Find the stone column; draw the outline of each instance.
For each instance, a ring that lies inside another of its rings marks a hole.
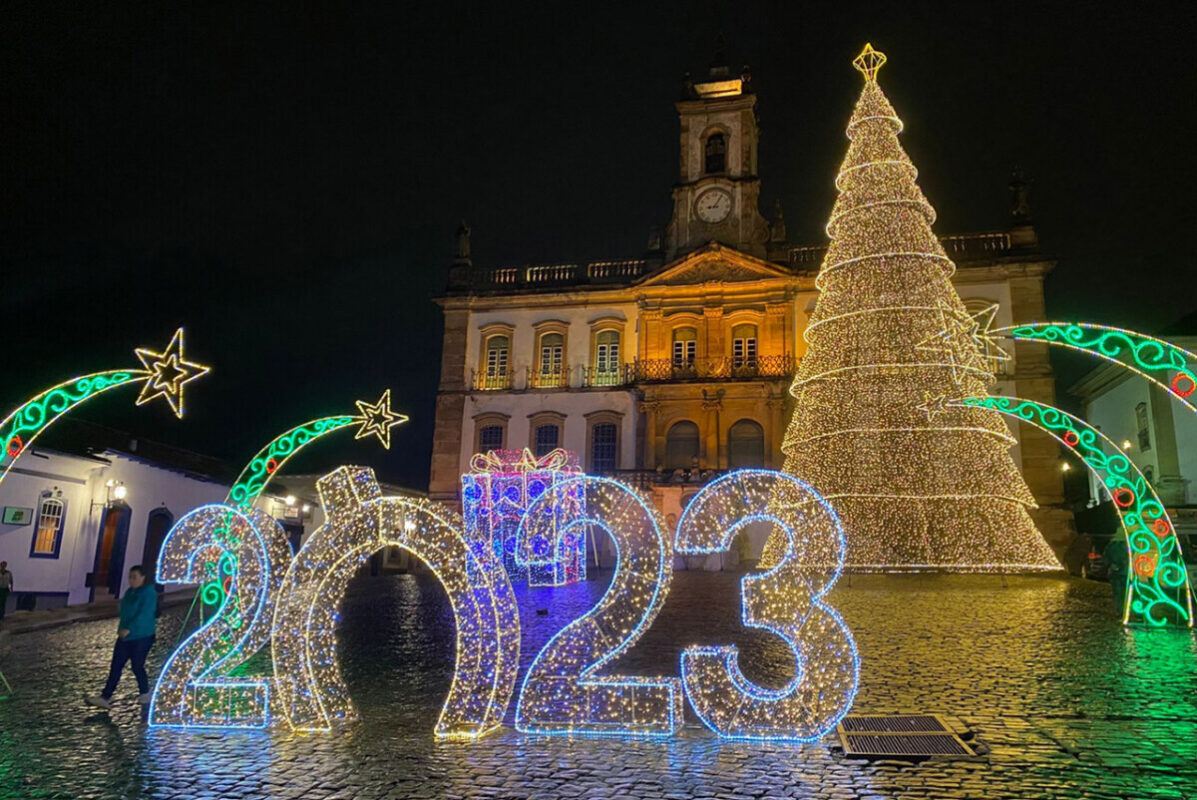
[[[1040,507],[1030,512],[1038,527],[1057,554],[1062,557],[1075,536],[1075,526],[1071,512],[1064,504],[1062,472],[1060,466],[1060,445],[1053,437],[1036,427],[1023,424],[1019,430],[1022,474]],[[1020,341],[1014,344],[1015,370],[1013,380],[1016,396],[1055,405],[1055,384],[1046,344]],[[1041,274],[1011,277],[1009,281],[1012,319],[1017,322],[1046,320]]]
[[[444,313],[444,331],[440,385],[437,398],[429,492],[430,499],[456,506],[459,501],[460,477],[462,472],[461,453],[465,415],[467,356],[466,352],[469,314],[469,310],[445,308]]]
[[[1153,485],[1162,502],[1167,506],[1186,504],[1188,480],[1181,476],[1171,395],[1155,383],[1149,383],[1149,395],[1153,432],[1152,446],[1156,448],[1157,471]]]
[[[724,389],[719,389],[709,393],[705,387],[702,391],[702,407],[705,413],[705,422],[702,443],[700,450],[700,467],[704,469],[727,469],[728,463],[727,455],[720,446],[720,414]]]

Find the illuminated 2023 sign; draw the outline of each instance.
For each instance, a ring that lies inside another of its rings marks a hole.
[[[723,553],[745,525],[761,521],[781,529],[789,545],[775,568],[743,579],[743,623],[775,634],[792,650],[797,674],[780,690],[756,686],[741,674],[735,647],[691,647],[682,654],[679,676],[602,675],[605,666],[633,646],[654,621],[669,593],[674,547],[652,506],[635,490],[614,480],[581,475],[553,484],[530,505],[518,530],[517,557],[525,567],[552,563],[589,528],[603,530],[614,540],[618,561],[610,585],[598,603],[551,638],[527,670],[516,707],[516,728],[526,733],[668,736],[682,723],[684,691],[702,722],[723,737],[812,740],[829,731],[850,707],[858,684],[859,662],[848,626],[822,599],[837,579],[844,555],[843,533],[834,512],[810,486],[780,473],[748,469],[725,476],[696,494],[678,527],[676,550],[689,553]],[[403,547],[425,562],[449,595],[457,627],[456,670],[435,732],[438,737],[476,738],[500,727],[508,708],[519,662],[520,630],[518,609],[506,571],[493,549],[469,538],[457,513],[427,501],[382,496],[371,470],[343,466],[318,482],[328,522],[310,536],[280,579],[282,530],[263,513],[210,505],[185,516],[169,535],[163,563],[174,582],[211,581],[210,571],[227,573],[222,611],[172,656],[155,691],[151,724],[223,726],[267,725],[271,715],[297,730],[329,730],[335,720],[353,717],[353,707],[338,664],[335,626],[348,581],[371,554],[387,546]],[[273,679],[229,680],[227,674],[264,643],[263,622],[273,604]],[[246,607],[253,609],[235,632],[231,623]],[[583,497],[584,513],[564,498]]]

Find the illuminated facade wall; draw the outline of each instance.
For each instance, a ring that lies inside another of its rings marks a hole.
[[[584,470],[594,471],[594,424],[615,423],[618,433],[616,470],[641,488],[672,487],[688,498],[712,472],[737,466],[782,467],[780,448],[792,402],[787,390],[806,346],[802,336],[817,295],[814,282],[826,245],[796,246],[786,241],[785,224],[778,211],[767,224],[755,205],[760,181],[757,157],[756,97],[746,83],[728,73],[688,87],[678,105],[680,157],[672,218],[641,259],[534,266],[482,267],[459,247],[446,295],[437,301],[444,311],[443,349],[430,489],[432,499],[458,504],[460,479],[486,428],[503,431],[502,447],[534,447],[537,426],[560,425],[560,445],[579,454]],[[965,306],[999,304],[995,326],[1044,319],[1043,279],[1055,263],[1040,252],[1021,182],[1012,183],[1012,215],[1008,229],[941,237],[946,253],[959,267],[952,280]],[[1031,516],[1057,552],[1063,552],[1073,535],[1071,513],[1064,508],[1058,444],[1040,430],[1011,429],[1018,443],[1012,454],[1040,506]],[[1019,342],[992,391],[1054,403],[1054,379],[1045,344]],[[598,378],[598,334],[605,330],[618,332],[618,372]],[[728,155],[723,171],[706,172],[709,136],[722,131]],[[545,338],[554,343],[560,334],[562,375],[543,377]],[[506,375],[495,377],[500,358],[487,345],[496,337],[507,342]],[[731,196],[726,212],[712,197],[722,190]],[[836,164],[810,164],[832,179]],[[827,209],[809,211],[823,220]]]

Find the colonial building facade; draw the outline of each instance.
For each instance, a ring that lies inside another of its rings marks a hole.
[[[438,300],[444,312],[444,341],[430,484],[432,498],[457,503],[461,477],[474,453],[501,448],[528,448],[540,455],[560,446],[577,453],[588,472],[614,474],[653,492],[664,513],[678,513],[687,496],[716,471],[747,466],[781,467],[781,446],[791,406],[788,388],[807,344],[802,335],[816,299],[815,278],[826,247],[789,244],[779,207],[768,221],[759,210],[757,99],[747,74],[734,77],[726,67],[714,67],[702,82],[687,82],[679,103],[680,153],[673,214],[663,236],[653,236],[646,256],[628,260],[490,267],[472,263],[468,231],[463,224],[446,294]],[[1043,279],[1054,263],[1040,253],[1021,182],[1014,181],[1012,222],[1008,229],[943,237],[944,247],[959,266],[954,281],[966,305],[977,310],[997,302],[996,326],[1044,318]],[[1015,456],[1040,504],[1037,521],[1050,542],[1062,550],[1071,536],[1071,517],[1063,508],[1058,447],[1048,436],[1022,428]],[[1053,402],[1055,385],[1044,345],[1019,343],[993,391]]]

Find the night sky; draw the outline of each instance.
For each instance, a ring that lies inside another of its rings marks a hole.
[[[903,139],[945,234],[1005,226],[1010,167],[1020,165],[1034,182],[1032,206],[1042,245],[1061,262],[1047,283],[1049,314],[1154,330],[1197,308],[1197,205],[1195,15],[1192,4],[894,3],[495,3],[479,8],[451,3],[328,4],[303,10],[245,3],[202,9],[158,3],[7,3],[0,30],[4,58],[0,254],[4,277],[0,399],[6,408],[73,374],[134,365],[134,346],[164,346],[177,324],[188,327],[188,356],[214,366],[213,374],[188,386],[188,416],[177,423],[164,403],[133,409],[134,389],[117,390],[79,410],[82,418],[240,463],[278,432],[314,416],[354,412],[353,402],[392,386],[395,406],[414,420],[396,430],[391,453],[337,433],[292,464],[296,471],[324,471],[341,462],[370,463],[395,482],[426,488],[438,367],[441,315],[430,299],[443,289],[458,220],[472,226],[475,263],[492,264],[639,256],[652,226],[668,222],[677,158],[675,102],[685,70],[704,71],[722,31],[734,67],[749,63],[760,99],[762,210],[782,200],[791,241],[819,244],[834,197],[833,178],[847,146],[843,130],[861,83],[850,62],[866,40],[890,56],[880,80],[907,126]]]

